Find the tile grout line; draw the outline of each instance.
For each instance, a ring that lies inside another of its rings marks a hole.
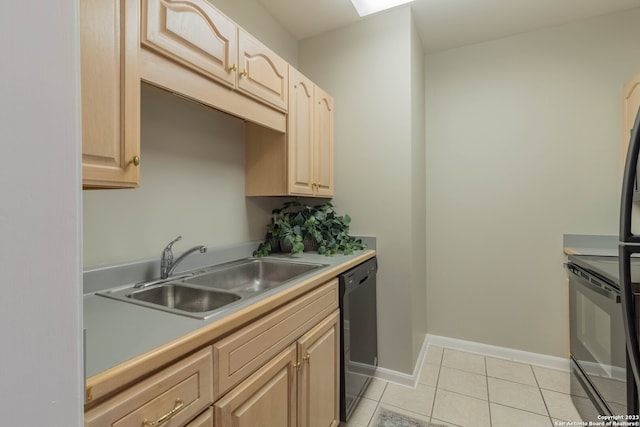
[[[440,376],[442,368],[442,364],[444,356],[444,347],[442,347],[441,346],[442,350],[438,367],[438,372],[435,384],[434,395],[430,411],[429,418],[429,422],[431,423],[433,419],[433,415],[435,406],[436,399],[438,391],[438,386],[440,378]]]
[[[529,365],[530,368],[532,372],[538,388],[539,393],[545,406],[550,423],[553,427],[553,420],[550,413],[549,408],[543,393],[542,394],[542,389],[534,369],[532,365]]]
[[[491,401],[491,396],[489,391],[488,382],[489,374],[488,376],[487,360],[486,356],[483,356],[483,358],[485,366],[485,382],[487,393],[487,400],[489,416],[489,425],[492,426],[493,424],[492,418]]]

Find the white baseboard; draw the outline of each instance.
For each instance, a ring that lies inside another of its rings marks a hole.
[[[530,364],[547,368],[565,371],[569,371],[569,362],[568,358],[564,358],[529,352],[503,347],[479,343],[446,337],[427,334],[424,340],[412,374],[408,374],[380,367],[377,368],[375,377],[398,384],[415,388],[420,378],[420,373],[428,347],[432,345],[450,349],[468,352],[496,358],[509,360],[521,363]]]
[[[376,369],[375,377],[398,384],[415,388],[420,377],[420,372],[426,355],[428,344],[428,335],[425,335],[425,337],[415,365],[412,374],[409,374],[388,369],[380,367]]]

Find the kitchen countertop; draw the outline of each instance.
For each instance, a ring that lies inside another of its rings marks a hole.
[[[153,364],[148,361],[164,349],[175,351],[176,347],[195,346],[204,340],[203,335],[206,331],[211,338],[231,330],[237,325],[229,324],[228,319],[241,312],[250,312],[254,306],[263,306],[266,313],[270,305],[282,304],[320,285],[362,262],[375,256],[375,250],[363,250],[350,255],[337,254],[329,257],[313,253],[306,253],[298,255],[280,254],[267,257],[328,265],[266,292],[238,302],[204,320],[191,318],[125,302],[114,300],[91,293],[84,296],[84,326],[86,330],[85,349],[85,369],[88,401],[113,391],[121,384],[129,363],[139,366],[148,365],[148,369],[153,369]],[[111,384],[114,375],[121,378]]]
[[[607,256],[618,256],[618,236],[608,235],[585,235],[565,234],[563,237],[563,250],[566,255],[584,255]]]

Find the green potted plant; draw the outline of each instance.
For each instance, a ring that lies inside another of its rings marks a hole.
[[[356,250],[367,248],[360,240],[349,235],[349,225],[352,219],[347,215],[339,216],[335,211],[332,204],[328,202],[315,206],[303,205],[296,201],[285,202],[282,208],[272,210],[273,218],[267,228],[267,232],[264,240],[254,252],[254,256],[263,257],[275,252],[288,252],[295,254],[317,250],[318,254],[331,255],[338,253],[351,254]]]

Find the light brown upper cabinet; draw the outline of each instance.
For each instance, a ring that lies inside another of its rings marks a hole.
[[[206,0],[143,0],[142,38],[143,44],[156,50],[206,77],[232,87],[236,86],[237,52],[237,25],[218,11]]]
[[[314,195],[328,197],[333,196],[333,161],[334,129],[333,98],[320,88],[315,85],[314,92],[314,180],[315,188]]]
[[[283,111],[287,111],[288,99],[288,63],[274,53],[244,30],[239,28],[238,76],[237,81],[237,87],[243,92],[269,104]]]
[[[143,46],[156,52],[172,60],[209,79],[227,86],[281,111],[287,112],[288,65],[285,61],[220,12],[206,0],[142,0],[142,26],[141,30]],[[180,91],[179,83],[170,82],[162,85],[171,90],[176,89],[182,94],[189,95]],[[156,68],[153,72],[157,73],[159,68],[165,68],[164,73],[172,72],[161,62],[155,62],[151,65]],[[174,74],[174,80],[184,78]],[[244,116],[236,111],[229,111],[233,114]],[[224,109],[224,105],[211,105]],[[198,99],[206,103],[207,99]],[[206,91],[206,86],[199,89]]]
[[[329,95],[294,68],[289,65],[289,110],[286,135],[256,126],[247,125],[246,150],[246,195],[251,196],[275,196],[290,195],[320,197],[332,197],[334,189],[333,182],[333,147],[334,143],[333,114],[333,100]]]
[[[101,188],[136,187],[139,183],[140,143],[140,86],[139,63],[139,2],[135,0],[80,0],[82,132],[82,168],[84,188]]]
[[[631,134],[636,116],[638,114],[640,106],[640,74],[636,74],[625,86],[623,90],[623,162],[625,161]]]

